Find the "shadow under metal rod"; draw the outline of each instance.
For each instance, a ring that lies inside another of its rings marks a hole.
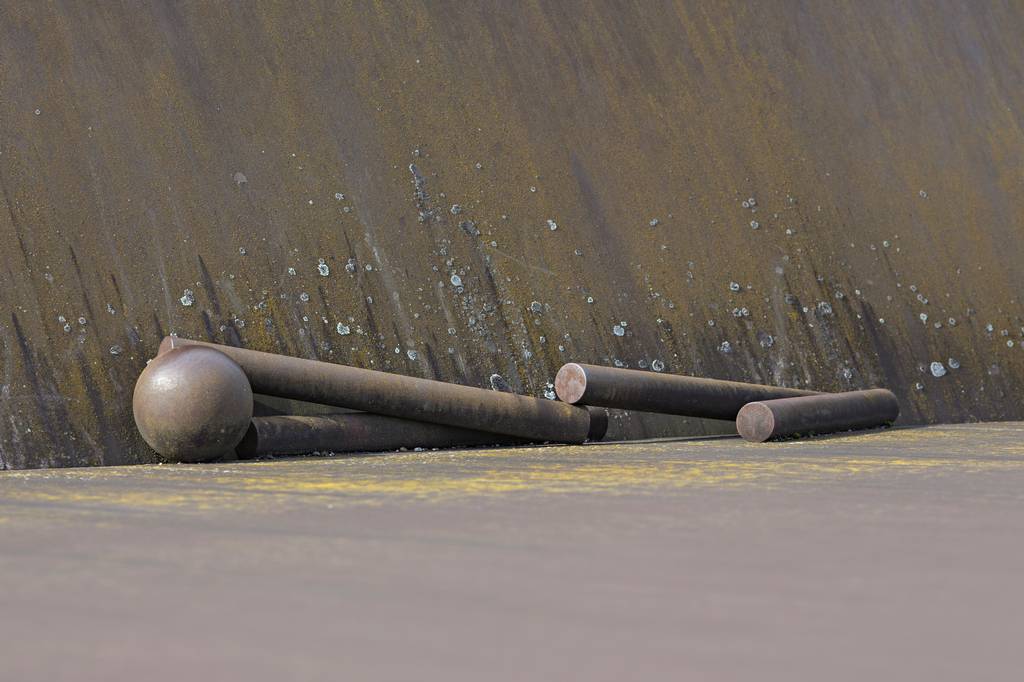
[[[555,381],[555,390],[559,399],[567,403],[671,414],[710,419],[735,420],[742,406],[754,401],[813,395],[818,392],[738,382],[606,367],[586,364],[568,363],[558,371]]]
[[[593,437],[591,414],[586,409],[555,401],[335,364],[285,356],[168,336],[160,343],[160,354],[181,346],[196,345],[212,347],[234,360],[246,374],[254,392],[414,420],[519,437],[534,441],[579,443]]]

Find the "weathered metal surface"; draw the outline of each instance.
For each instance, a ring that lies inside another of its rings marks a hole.
[[[462,446],[503,445],[520,445],[530,442],[520,438],[449,426],[419,422],[376,414],[357,413],[331,416],[304,416],[286,415],[254,418],[248,430],[236,449],[238,459],[251,459],[263,456],[308,454],[316,452],[368,452],[397,450],[401,448],[450,448]]]
[[[739,412],[736,419],[737,432],[746,440],[756,442],[796,435],[826,434],[831,432],[873,428],[891,424],[898,418],[900,411],[898,402],[893,392],[883,389],[867,390],[760,401],[747,404]]]
[[[205,461],[231,454],[248,431],[254,410],[253,393],[247,377],[239,366],[224,354],[208,347],[191,346],[169,350],[152,361],[142,372],[135,386],[132,401],[133,416],[140,435],[153,450],[172,461],[190,462]]]
[[[567,363],[557,372],[554,383],[557,397],[567,403],[671,414],[722,420],[734,420],[743,406],[753,401],[816,395],[811,391],[695,377],[630,370],[577,363]]]
[[[583,443],[591,432],[591,418],[588,410],[556,401],[348,366],[231,347],[169,336],[160,345],[161,354],[171,353],[178,348],[193,346],[215,348],[241,366],[255,392],[314,403],[358,410],[402,418],[521,437],[528,440],[570,443]]]
[[[519,391],[540,396],[566,359],[663,367],[668,372],[837,391],[884,384],[898,393],[905,423],[1023,417],[1024,367],[1020,294],[1024,287],[1024,181],[1024,14],[1011,2],[802,3],[681,0],[677,2],[337,4],[296,7],[291,3],[1,3],[0,22],[0,455],[5,467],[141,462],[154,457],[137,436],[128,409],[133,381],[169,331],[271,351],[483,386],[496,371]],[[704,432],[705,423],[619,413],[610,436]]]

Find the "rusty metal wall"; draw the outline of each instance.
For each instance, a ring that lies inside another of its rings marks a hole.
[[[905,423],[1024,417],[1024,323],[1020,299],[1024,279],[1024,9],[1016,2],[499,2],[320,3],[6,2],[0,3],[0,453],[3,467],[94,465],[155,460],[134,433],[128,405],[135,378],[166,332],[481,386],[496,371],[523,392],[542,396],[562,361],[574,360],[834,390],[886,385],[902,400]],[[716,425],[627,414],[612,425],[618,436],[702,433]]]

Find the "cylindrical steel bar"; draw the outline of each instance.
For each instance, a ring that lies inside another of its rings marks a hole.
[[[236,449],[239,459],[248,459],[268,455],[294,455],[318,452],[368,452],[396,450],[400,448],[442,448],[464,446],[503,445],[521,445],[530,442],[522,438],[367,413],[352,413],[327,416],[295,416],[287,415],[253,418],[248,431]]]
[[[248,377],[254,392],[414,420],[521,437],[529,440],[575,443],[586,441],[591,431],[591,416],[587,410],[555,401],[335,364],[284,356],[169,336],[161,343],[160,352],[186,345],[203,345],[216,348],[236,362]]]
[[[752,402],[741,409],[737,417],[737,429],[741,436],[748,441],[761,442],[771,439],[800,435],[820,434],[878,427],[893,423],[899,415],[898,401],[892,392],[884,389],[866,390]]]
[[[562,367],[556,375],[555,388],[557,396],[566,403],[608,407],[714,419],[733,420],[744,405],[753,401],[800,396],[817,395],[812,391],[768,386],[738,382],[605,367],[586,364],[568,363]]]

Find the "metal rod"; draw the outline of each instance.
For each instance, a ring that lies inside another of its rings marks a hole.
[[[235,450],[239,459],[250,459],[262,456],[309,454],[315,452],[367,452],[396,450],[400,448],[444,448],[464,446],[501,445],[522,445],[531,442],[522,438],[367,413],[354,413],[328,416],[299,416],[285,415],[253,418],[247,433]]]
[[[755,442],[798,435],[821,434],[859,429],[873,428],[890,424],[898,418],[900,410],[898,402],[893,392],[883,389],[867,390],[753,402],[743,407],[737,417],[737,430],[744,439]]]
[[[168,336],[160,345],[160,353],[184,345],[201,345],[216,348],[236,362],[248,377],[254,392],[414,420],[521,437],[529,440],[577,443],[585,441],[591,433],[591,415],[587,410],[555,401],[347,366],[279,355]]]
[[[606,367],[586,364],[568,363],[561,368],[555,378],[556,395],[566,403],[579,404],[716,419],[733,420],[745,404],[755,401],[818,394],[813,391],[768,386],[738,382]]]

